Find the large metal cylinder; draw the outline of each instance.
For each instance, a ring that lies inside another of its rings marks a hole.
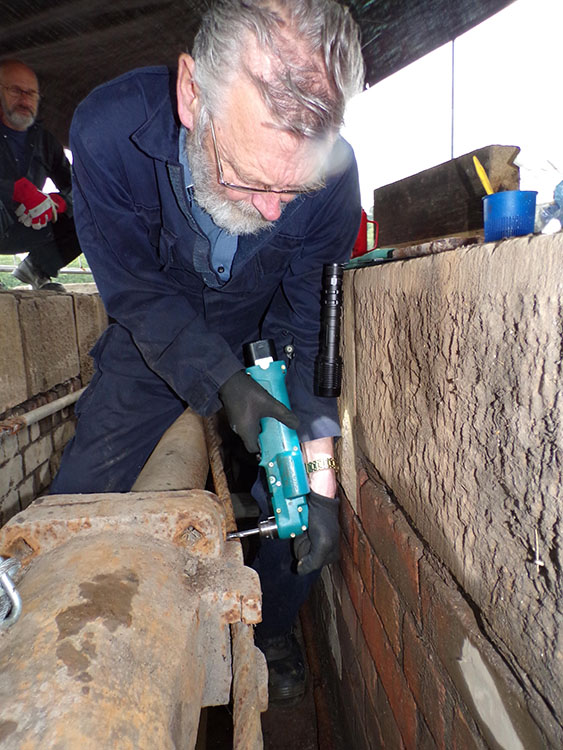
[[[133,486],[132,491],[146,491],[181,490],[205,487],[209,466],[205,434],[201,417],[190,409],[186,409],[184,413],[169,427],[162,437],[145,464]]]
[[[197,489],[187,491],[141,492],[42,497],[0,529],[0,555],[19,558],[23,571],[17,582],[24,609],[18,622],[0,635],[0,744],[4,750],[39,750],[47,747],[59,750],[169,750],[194,748],[202,706],[229,704],[233,679],[233,663],[244,664],[241,678],[236,678],[235,748],[262,747],[259,712],[266,709],[266,671],[262,656],[252,643],[251,625],[260,620],[260,588],[257,573],[244,566],[239,542],[226,541],[226,513],[224,504],[212,493]],[[184,416],[184,424],[170,431],[162,446],[168,458],[178,435],[194,429],[194,417]],[[149,487],[162,467],[157,448],[143,480]],[[188,453],[202,457],[201,442],[195,453],[191,443],[186,446]],[[207,458],[203,468],[195,462],[201,478],[207,476]],[[253,718],[243,725],[236,716]]]

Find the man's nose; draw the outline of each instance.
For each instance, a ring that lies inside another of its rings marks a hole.
[[[277,220],[281,214],[280,197],[278,194],[272,193],[253,193],[251,200],[252,205],[257,209],[266,220],[271,221]]]

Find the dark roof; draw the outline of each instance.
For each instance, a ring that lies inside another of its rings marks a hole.
[[[95,86],[137,66],[159,64],[175,65],[178,54],[190,49],[202,13],[209,3],[205,0],[16,0],[1,0],[0,50],[2,58],[16,57],[31,66],[39,75],[43,97],[41,113],[46,126],[65,143],[73,110],[80,100]],[[367,81],[372,85],[475,25],[507,5],[514,0],[356,0],[351,0],[350,4],[362,30],[362,40],[367,69]]]

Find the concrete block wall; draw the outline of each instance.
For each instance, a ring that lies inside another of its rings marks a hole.
[[[342,495],[342,553],[340,563],[324,573],[314,599],[320,633],[326,633],[333,680],[342,694],[353,748],[504,748],[508,750],[563,747],[563,546],[561,542],[561,474],[563,463],[563,422],[560,404],[563,339],[563,240],[562,236],[521,238],[345,273],[344,380],[340,403],[343,432],[340,448]]]
[[[0,423],[8,423],[0,433],[0,525],[26,506],[48,487],[58,467],[62,450],[74,432],[73,406],[69,406],[29,426],[19,429],[9,428],[9,420],[79,390],[89,382],[94,366],[88,353],[107,324],[107,317],[94,285],[80,285],[76,291],[66,293],[11,290],[0,293]]]

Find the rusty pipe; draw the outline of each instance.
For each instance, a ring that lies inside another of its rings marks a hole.
[[[25,608],[16,626],[0,633],[0,736],[3,750],[32,750],[53,746],[63,750],[108,750],[117,746],[122,750],[171,750],[194,747],[201,706],[228,704],[232,679],[230,626],[238,621],[250,625],[260,620],[260,588],[255,572],[243,566],[238,546],[225,542],[225,519],[221,504],[211,492],[195,490],[177,492],[55,496],[40,499],[0,530],[0,552],[10,556],[20,555],[24,572],[18,584]]]
[[[145,464],[132,488],[133,492],[148,491],[181,490],[205,487],[209,468],[205,434],[201,417],[188,408],[178,418],[165,432]]]
[[[248,628],[260,620],[260,589],[257,574],[243,565],[240,543],[226,542],[226,521],[224,506],[214,494],[203,490],[152,492],[147,487],[205,483],[208,467],[201,420],[188,411],[165,434],[148,461],[132,493],[41,497],[0,530],[0,554],[19,558],[23,573],[18,583],[24,608],[17,626],[0,634],[0,738],[3,750],[35,750],[41,747],[56,747],[62,750],[108,750],[117,746],[124,750],[171,750],[195,747],[201,706],[228,704],[232,681],[232,649],[238,650],[239,637],[231,641],[231,626],[241,622]],[[258,748],[262,740],[258,721],[256,744]]]

